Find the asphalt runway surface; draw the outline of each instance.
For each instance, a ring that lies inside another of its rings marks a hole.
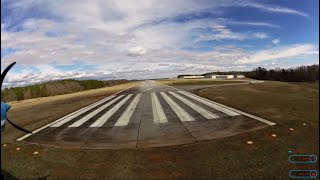
[[[232,136],[246,132],[257,130],[275,124],[267,120],[261,118],[195,95],[189,92],[152,81],[146,81],[141,84],[105,98],[59,119],[36,130],[31,133],[17,139],[19,141],[25,141],[29,143],[43,144],[68,147],[74,147],[96,149],[140,148],[151,147],[158,147],[192,143],[200,141],[220,138]]]

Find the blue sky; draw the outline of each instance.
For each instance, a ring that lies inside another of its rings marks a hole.
[[[172,77],[184,73],[201,73],[213,71],[250,70],[260,65],[268,69],[279,67],[285,68],[318,63],[319,57],[319,23],[319,5],[317,0],[302,1],[298,0],[214,0],[178,0],[174,1],[166,0],[135,1],[129,0],[81,0],[77,1],[65,0],[46,1],[42,0],[2,0],[1,25],[1,66],[4,67],[14,61],[18,62],[5,81],[4,86],[21,86],[51,80],[68,78],[91,79],[124,79]]]

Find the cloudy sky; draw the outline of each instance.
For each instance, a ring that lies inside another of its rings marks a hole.
[[[318,63],[319,57],[319,37],[318,0],[211,0],[46,0],[1,0],[1,71],[12,62],[18,62],[5,80],[4,86],[19,86],[51,80],[68,78],[91,79],[125,79],[171,77],[184,73],[202,73],[212,71],[249,70],[259,66],[267,68],[288,67]]]

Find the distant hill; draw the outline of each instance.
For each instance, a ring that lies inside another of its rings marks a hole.
[[[128,82],[129,81],[124,79],[120,80],[109,80],[105,81],[97,80],[80,80],[69,79],[65,80],[52,81],[44,83],[38,84],[22,87],[18,87],[6,88],[1,91],[1,101],[16,101],[41,97],[45,97],[49,96],[65,94],[77,92],[92,89],[94,89],[121,84]]]

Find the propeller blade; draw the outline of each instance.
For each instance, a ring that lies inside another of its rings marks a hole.
[[[11,125],[17,129],[26,133],[31,133],[32,135],[32,132],[25,129],[15,124],[8,119],[7,120]]]
[[[8,72],[16,63],[17,62],[14,62],[12,63],[7,67],[6,68],[1,75],[1,80],[0,78],[1,82],[0,80],[1,84],[1,90],[2,88],[3,81],[5,77]]]

